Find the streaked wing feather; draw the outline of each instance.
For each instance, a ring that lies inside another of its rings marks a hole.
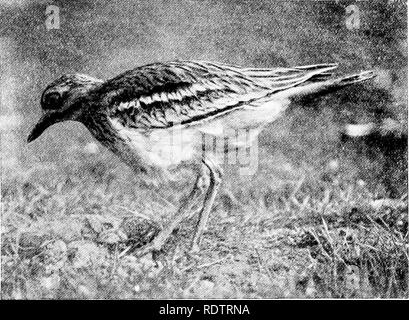
[[[327,72],[337,67],[333,64],[269,69],[243,68],[207,62],[177,61],[178,62],[160,63],[143,66],[126,72],[106,82],[100,89],[109,93],[105,102],[109,112],[109,116],[118,120],[124,125],[141,129],[162,128],[167,128],[177,124],[184,124],[220,114],[279,91],[296,86],[315,77],[321,79],[331,75]]]

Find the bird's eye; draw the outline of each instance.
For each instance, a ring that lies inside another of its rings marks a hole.
[[[44,97],[43,104],[43,108],[46,109],[58,109],[60,108],[61,100],[61,95],[57,92],[53,92],[46,94]]]

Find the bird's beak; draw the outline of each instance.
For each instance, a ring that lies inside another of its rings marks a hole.
[[[56,122],[53,116],[53,114],[49,113],[45,113],[39,120],[33,129],[28,137],[27,142],[29,143],[36,139],[50,126]]]

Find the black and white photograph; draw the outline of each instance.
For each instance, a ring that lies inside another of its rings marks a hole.
[[[163,300],[153,312],[164,319],[175,315],[185,318],[201,315],[250,315],[256,311],[244,301],[261,300],[396,300],[409,299],[408,168],[408,1],[309,0],[0,0],[0,72],[1,300]],[[202,303],[200,307],[186,304],[192,300]]]

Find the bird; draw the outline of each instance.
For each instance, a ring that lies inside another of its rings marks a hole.
[[[173,231],[186,219],[196,212],[193,208],[199,207],[199,216],[190,247],[193,253],[200,250],[202,236],[223,177],[221,158],[224,153],[250,146],[265,127],[279,118],[294,100],[326,93],[353,84],[368,80],[375,76],[374,71],[365,71],[340,77],[333,77],[332,71],[339,66],[335,63],[325,63],[292,67],[250,68],[208,61],[178,60],[166,62],[156,62],[134,68],[108,80],[103,80],[82,74],[65,74],[47,86],[41,96],[42,116],[29,135],[28,142],[35,141],[50,125],[69,120],[80,122],[87,128],[94,138],[111,151],[138,175],[145,175],[161,179],[173,168],[181,163],[195,163],[198,173],[192,191],[182,199],[178,209],[166,225],[151,242],[140,249],[141,254],[161,251]],[[220,153],[203,146],[206,137],[222,140],[230,137],[241,130],[251,133],[244,138],[236,139]]]

